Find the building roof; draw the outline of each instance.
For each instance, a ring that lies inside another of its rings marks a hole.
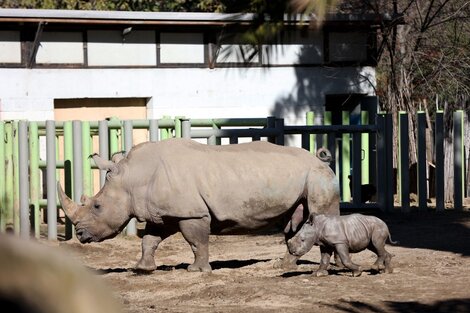
[[[216,13],[182,12],[148,12],[126,11],[102,11],[80,10],[55,10],[33,9],[0,9],[0,22],[31,22],[60,23],[95,24],[130,24],[155,25],[159,24],[176,25],[215,25],[238,24],[249,24],[257,15],[250,13]],[[330,14],[325,19],[325,23],[367,24],[372,25],[377,24],[382,21],[390,21],[391,17],[387,15],[378,16],[373,14]],[[285,21],[295,24],[309,23],[311,20],[315,20],[315,16],[306,16],[298,15],[296,16],[286,16]]]

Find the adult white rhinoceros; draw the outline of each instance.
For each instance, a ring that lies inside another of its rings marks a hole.
[[[93,197],[82,196],[81,204],[77,204],[67,197],[58,183],[60,201],[65,212],[75,226],[77,238],[83,243],[101,241],[116,236],[133,217],[147,222],[142,242],[142,256],[136,267],[140,270],[152,271],[156,268],[154,254],[160,242],[169,236],[180,231],[191,247],[195,257],[194,263],[187,268],[191,271],[212,271],[208,259],[208,244],[209,234],[237,234],[249,233],[284,222],[286,237],[291,237],[310,212],[339,215],[339,185],[334,173],[325,162],[300,148],[284,147],[260,141],[233,145],[215,146],[204,145],[188,139],[172,139],[156,143],[148,142],[137,145],[131,149],[127,156],[119,160],[109,161],[93,156],[100,169],[107,170],[107,179],[102,189]],[[279,266],[287,267],[294,265],[299,256],[292,256],[288,251]]]

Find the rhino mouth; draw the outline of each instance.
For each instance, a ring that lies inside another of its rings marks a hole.
[[[90,233],[85,229],[76,229],[76,231],[77,239],[82,243],[88,243],[96,241],[93,235]]]

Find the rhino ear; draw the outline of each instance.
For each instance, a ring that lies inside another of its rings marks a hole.
[[[308,218],[307,222],[308,224],[313,225],[314,223],[315,218],[316,214],[315,213],[311,213]]]
[[[122,152],[118,152],[112,155],[112,162],[114,162],[116,164],[120,162],[121,160],[125,158],[125,151],[120,151]]]
[[[116,165],[117,164],[112,161],[111,161],[101,158],[98,154],[94,154],[90,156],[94,161],[97,166],[100,170],[108,171],[109,170],[113,171],[114,168],[115,170]]]

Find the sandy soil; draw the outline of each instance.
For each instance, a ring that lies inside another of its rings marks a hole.
[[[210,257],[213,273],[187,273],[186,268],[193,260],[192,252],[180,234],[169,238],[161,244],[156,254],[158,270],[146,275],[135,273],[132,269],[140,257],[140,238],[121,237],[100,243],[83,245],[74,240],[60,243],[60,249],[66,250],[105,281],[123,304],[124,312],[342,312],[470,312],[470,212],[449,212],[437,214],[433,212],[379,215],[389,226],[393,240],[399,240],[399,246],[387,245],[387,250],[394,255],[392,262],[394,274],[377,274],[365,271],[360,277],[352,277],[350,271],[338,270],[332,265],[329,276],[318,278],[311,276],[312,271],[318,267],[319,250],[316,246],[300,260],[297,270],[285,271],[273,268],[274,262],[284,254],[286,248],[282,234],[274,234],[254,236],[210,236]],[[352,256],[355,262],[363,265],[372,264],[375,260],[375,255],[367,250]]]

